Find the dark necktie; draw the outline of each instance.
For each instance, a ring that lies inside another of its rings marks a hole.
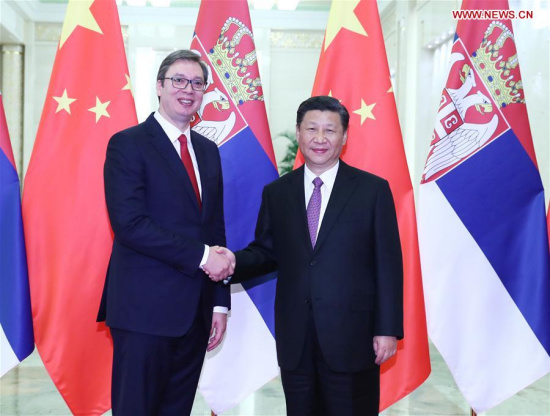
[[[323,185],[323,181],[317,176],[313,181],[314,189],[309,201],[307,208],[307,216],[309,232],[312,245],[313,249],[315,246],[319,222],[321,206],[321,186]]]
[[[178,139],[180,143],[181,147],[180,148],[181,158],[189,177],[198,201],[199,207],[201,210],[202,204],[198,184],[190,154],[188,149],[186,136],[183,133]]]

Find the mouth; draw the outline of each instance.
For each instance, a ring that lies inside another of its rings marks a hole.
[[[193,103],[193,101],[188,99],[180,98],[179,97],[178,101],[181,105],[186,106],[191,106]]]
[[[316,154],[325,154],[328,150],[329,149],[321,148],[312,148],[311,150]]]

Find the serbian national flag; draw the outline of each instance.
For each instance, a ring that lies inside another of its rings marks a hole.
[[[191,48],[198,51],[209,66],[211,74],[208,87],[204,95],[202,105],[193,123],[193,129],[217,143],[220,150],[224,180],[226,234],[228,247],[232,250],[242,249],[253,240],[263,187],[278,177],[266,113],[247,0],[226,1],[202,0]],[[202,372],[199,388],[205,399],[214,412],[219,414],[236,405],[248,395],[278,375],[274,335],[274,313],[275,275],[270,275],[242,285],[232,285],[232,308],[223,346],[208,354]]]
[[[137,123],[120,24],[115,0],[69,0],[65,20],[34,148],[25,180],[23,203],[23,212],[26,235],[33,318],[37,348],[49,374],[73,413],[79,415],[104,414],[110,407],[112,343],[104,323],[95,323],[112,245],[112,236],[104,198],[103,167],[108,140],[114,133]]]
[[[34,342],[29,291],[26,254],[21,211],[21,202],[20,185],[6,121],[2,99],[0,92],[0,378],[7,372],[32,353],[34,349]]]
[[[350,119],[347,142],[341,157],[346,163],[385,178],[389,181],[395,203],[404,261],[404,339],[399,341],[397,354],[381,366],[381,387],[380,410],[385,409],[411,392],[424,382],[430,373],[430,363],[418,247],[413,190],[406,159],[389,71],[376,1],[370,0],[332,1],[322,50],[313,89],[312,96],[329,95],[339,99],[350,112]],[[300,153],[296,159],[295,168],[303,163],[303,157]]]
[[[458,24],[452,50],[448,79],[442,95],[419,191],[419,232],[426,301],[429,335],[446,362],[459,388],[472,408],[478,413],[486,411],[520,391],[550,371],[550,274],[548,236],[546,226],[544,193],[534,151],[512,24],[511,20],[461,20]],[[463,10],[508,10],[507,0],[476,1],[464,0]]]

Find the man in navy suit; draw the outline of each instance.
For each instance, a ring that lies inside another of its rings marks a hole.
[[[231,284],[277,270],[278,274],[275,305],[275,325],[277,353],[287,405],[287,414],[293,416],[352,416],[378,415],[379,405],[379,365],[395,354],[398,340],[403,337],[403,310],[402,257],[394,203],[388,181],[350,166],[339,159],[347,138],[349,112],[336,98],[321,96],[310,98],[301,104],[297,113],[296,137],[306,165],[265,186],[263,191],[261,208],[258,216],[255,241],[234,256],[228,249],[218,249],[237,265]]]
[[[214,250],[226,244],[223,208],[223,184],[220,158],[217,145],[190,129],[191,118],[200,106],[206,86],[208,68],[193,51],[181,50],[169,54],[159,67],[156,89],[159,100],[159,109],[138,125],[115,134],[109,142],[104,170],[106,201],[114,237],[114,242],[99,317],[110,327],[114,346],[112,385],[113,414],[124,416],[153,415],[190,415],[205,352],[219,346],[225,331],[230,298],[229,288],[208,278],[224,278],[233,271],[232,263]]]

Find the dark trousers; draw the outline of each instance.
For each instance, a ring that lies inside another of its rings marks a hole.
[[[379,397],[380,393],[379,380],[379,366],[375,366],[367,371],[344,373],[332,371],[325,362],[319,344],[312,314],[310,316],[304,349],[298,368],[290,371],[281,369],[281,376],[286,402],[288,416],[373,416],[379,414]]]
[[[114,348],[112,382],[112,407],[114,416],[176,416],[190,415],[206,350],[209,335],[204,326],[201,314],[197,313],[194,323],[187,333],[180,337],[167,337],[144,334],[111,328]]]

